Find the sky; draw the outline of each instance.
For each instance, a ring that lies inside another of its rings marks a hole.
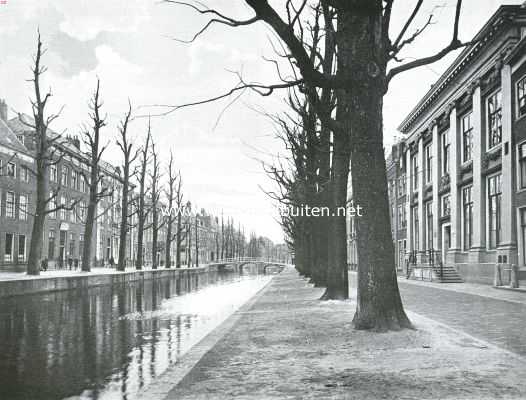
[[[49,110],[54,112],[64,106],[61,117],[54,122],[53,130],[77,136],[88,121],[88,104],[98,77],[101,81],[101,91],[108,123],[102,134],[109,146],[104,158],[117,165],[122,160],[115,144],[118,123],[131,101],[135,117],[130,128],[134,144],[139,147],[145,138],[148,114],[155,114],[151,119],[152,134],[165,166],[171,151],[182,176],[185,196],[193,205],[218,215],[230,216],[248,232],[252,231],[278,242],[283,240],[275,206],[262,189],[270,189],[272,185],[262,168],[261,160],[269,161],[284,150],[266,113],[276,113],[286,110],[283,99],[287,93],[279,92],[265,98],[247,90],[241,96],[199,106],[181,109],[162,116],[157,114],[171,109],[152,105],[177,105],[212,97],[225,92],[238,82],[237,73],[250,82],[274,83],[278,81],[275,66],[263,59],[274,56],[271,42],[278,43],[269,28],[261,24],[238,28],[215,25],[191,44],[183,43],[179,39],[190,39],[206,22],[206,18],[183,6],[148,0],[7,0],[0,8],[0,98],[6,99],[11,117],[17,112],[30,113],[31,83],[27,81],[36,44],[36,33],[39,28],[46,50],[43,61],[48,68],[44,80],[44,88],[50,88],[53,95]],[[401,136],[395,129],[455,57],[453,53],[440,62],[398,76],[392,82],[384,103],[384,134],[386,149]],[[435,23],[402,54],[406,61],[431,54],[447,44],[451,36],[455,0],[427,0],[409,33],[421,25],[432,11]],[[461,18],[460,38],[468,41],[501,4],[521,4],[523,1],[465,0]],[[242,0],[209,0],[204,3],[236,18],[251,17],[250,11]],[[396,35],[416,1],[395,0],[391,36]],[[283,9],[284,0],[270,2],[279,10]]]

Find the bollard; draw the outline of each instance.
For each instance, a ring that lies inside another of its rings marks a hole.
[[[500,286],[502,286],[501,267],[501,266],[498,262],[495,266],[494,277],[494,285],[495,287]]]
[[[514,264],[512,264],[511,267],[510,286],[512,288],[517,288],[519,287],[518,272],[518,266]]]

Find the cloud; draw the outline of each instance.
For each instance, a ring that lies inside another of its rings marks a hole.
[[[134,32],[144,23],[149,20],[150,16],[148,11],[149,5],[149,1],[139,0],[84,0],[80,1],[64,1],[56,2],[55,5],[64,15],[64,20],[60,25],[61,30],[73,37],[84,41],[94,39],[99,33],[104,31],[113,32]]]

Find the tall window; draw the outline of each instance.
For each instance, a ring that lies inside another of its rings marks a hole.
[[[19,219],[22,220],[27,220],[27,204],[28,206],[27,196],[21,194],[19,197]]]
[[[84,236],[83,234],[79,234],[79,258],[82,258],[84,249]]]
[[[418,169],[419,171],[418,162],[418,153],[417,153],[412,156],[411,160],[412,180],[412,188],[414,192],[418,187]]]
[[[63,220],[67,220],[67,211],[64,207],[66,206],[66,198],[63,196],[61,196],[60,205],[61,203],[62,207],[60,211],[62,221]]]
[[[473,134],[472,117],[472,113],[469,113],[463,117],[461,123],[463,146],[463,162],[470,161],[472,159],[473,143]]]
[[[489,242],[489,248],[493,249],[496,248],[500,241],[501,233],[501,199],[502,195],[501,190],[501,175],[497,175],[488,179],[488,196]]]
[[[404,196],[406,193],[406,174],[402,174],[398,179],[398,196]]]
[[[54,259],[55,249],[55,232],[54,230],[50,230],[49,232],[48,241],[48,258],[49,260],[53,260]]]
[[[525,75],[517,84],[517,95],[518,115],[520,117],[526,115],[526,77]]]
[[[6,172],[7,176],[12,177],[16,177],[16,166],[14,162],[9,162],[8,164],[7,162],[7,167]]]
[[[10,218],[14,218],[15,212],[14,214],[15,204],[15,197],[14,192],[8,192],[10,191],[6,192],[6,216]]]
[[[77,171],[72,171],[71,180],[71,187],[77,190],[78,190],[78,175],[79,175]]]
[[[428,183],[432,182],[432,149],[431,144],[430,144],[425,147],[424,151],[425,155],[425,182]]]
[[[450,214],[451,209],[450,208],[450,195],[444,195],[442,198],[441,216],[444,217],[449,216]]]
[[[67,187],[68,179],[68,167],[64,166],[62,167],[61,184],[63,187]]]
[[[74,258],[75,254],[75,238],[74,233],[70,233],[69,244],[69,257]]]
[[[502,94],[500,90],[488,98],[487,103],[488,134],[489,143],[488,144],[488,148],[491,148],[501,143],[502,135]]]
[[[57,170],[57,166],[55,165],[51,165],[49,170],[50,172],[50,181],[52,182],[56,182],[58,181]]]
[[[473,243],[473,208],[472,191],[472,187],[470,186],[463,189],[462,193],[463,199],[463,210],[462,219],[463,235],[463,239],[464,250],[468,250],[472,247]]]
[[[445,175],[449,173],[450,155],[450,145],[449,130],[444,131],[441,136],[442,156],[442,175]]]
[[[30,180],[30,171],[28,167],[26,166],[22,166],[21,173],[21,177],[22,181],[28,183]]]
[[[430,202],[425,203],[426,221],[426,249],[431,251],[434,247],[433,246],[433,218],[432,205],[432,201],[428,201]]]
[[[56,207],[57,209],[57,197],[53,195],[55,194],[52,192],[51,191],[50,196],[49,206],[48,210],[56,210],[49,213],[49,217],[55,219],[57,216]]]
[[[519,164],[520,177],[519,179],[520,189],[526,189],[526,142],[525,142],[521,144],[520,143],[518,152]]]
[[[22,261],[21,262],[25,261],[26,253],[26,236],[24,235],[19,235],[18,238],[18,256],[17,254],[18,261]]]
[[[526,265],[526,208],[521,208],[520,211],[520,216],[521,234],[521,239],[523,259],[523,265]]]
[[[398,229],[404,229],[406,226],[406,210],[404,205],[398,205]]]
[[[13,237],[14,235],[11,233],[6,233],[5,236],[5,244],[4,261],[8,261],[9,262],[13,261],[13,246],[14,242]]]
[[[418,207],[412,207],[411,210],[412,219],[413,233],[413,250],[419,250],[419,224],[418,211]]]
[[[81,174],[80,177],[80,191],[82,192],[86,192],[86,181],[84,177],[85,176]]]

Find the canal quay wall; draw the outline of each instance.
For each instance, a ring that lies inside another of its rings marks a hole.
[[[156,279],[174,277],[182,277],[203,274],[217,270],[217,266],[206,266],[195,268],[171,268],[167,269],[118,271],[101,273],[85,273],[82,275],[73,275],[46,277],[37,276],[33,278],[26,277],[19,279],[15,279],[0,281],[0,298],[20,295],[24,295],[41,293],[75,289],[83,289],[98,286],[120,284],[143,280]]]

